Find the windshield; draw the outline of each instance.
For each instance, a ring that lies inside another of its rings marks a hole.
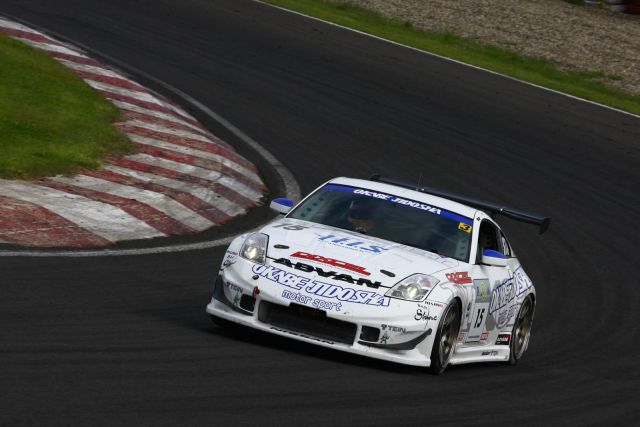
[[[472,219],[434,206],[384,193],[361,188],[331,184],[327,184],[313,194],[288,215],[288,217],[322,224],[361,233],[421,249],[466,262],[468,260],[471,243]]]

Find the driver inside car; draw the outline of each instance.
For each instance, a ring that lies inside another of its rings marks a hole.
[[[370,232],[377,224],[375,204],[368,200],[364,199],[354,199],[350,205],[347,214],[347,219],[353,230],[365,234],[370,234]]]

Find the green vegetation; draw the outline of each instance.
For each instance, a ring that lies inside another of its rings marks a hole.
[[[606,85],[606,81],[620,79],[615,76],[610,76],[600,72],[561,71],[549,61],[527,57],[507,50],[486,45],[448,33],[438,33],[425,31],[414,28],[410,23],[387,17],[375,12],[360,7],[342,3],[329,2],[324,0],[263,0],[269,3],[297,11],[406,45],[488,69],[539,85],[634,113],[640,115],[640,96],[633,95]]]
[[[95,168],[99,166],[102,158],[109,153],[119,154],[131,151],[133,146],[124,135],[110,125],[119,118],[119,111],[98,93],[59,63],[47,56],[21,43],[0,35],[0,177],[24,179],[59,174],[68,174],[82,168]]]

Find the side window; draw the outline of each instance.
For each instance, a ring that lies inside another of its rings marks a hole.
[[[506,238],[502,232],[500,232],[501,241],[503,250],[501,252],[508,257],[513,257],[513,253],[512,252],[509,244]]]
[[[497,251],[502,252],[501,243],[498,239],[498,230],[490,221],[484,220],[481,224],[479,233],[478,238],[478,245],[477,258],[479,262],[483,250],[487,249],[491,249]]]

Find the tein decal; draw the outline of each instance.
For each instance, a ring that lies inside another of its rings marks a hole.
[[[375,306],[389,306],[389,298],[370,291],[353,289],[318,281],[291,273],[272,266],[258,265],[254,265],[252,269],[254,273],[271,281],[287,287],[313,295],[327,299],[335,299],[344,302]]]

